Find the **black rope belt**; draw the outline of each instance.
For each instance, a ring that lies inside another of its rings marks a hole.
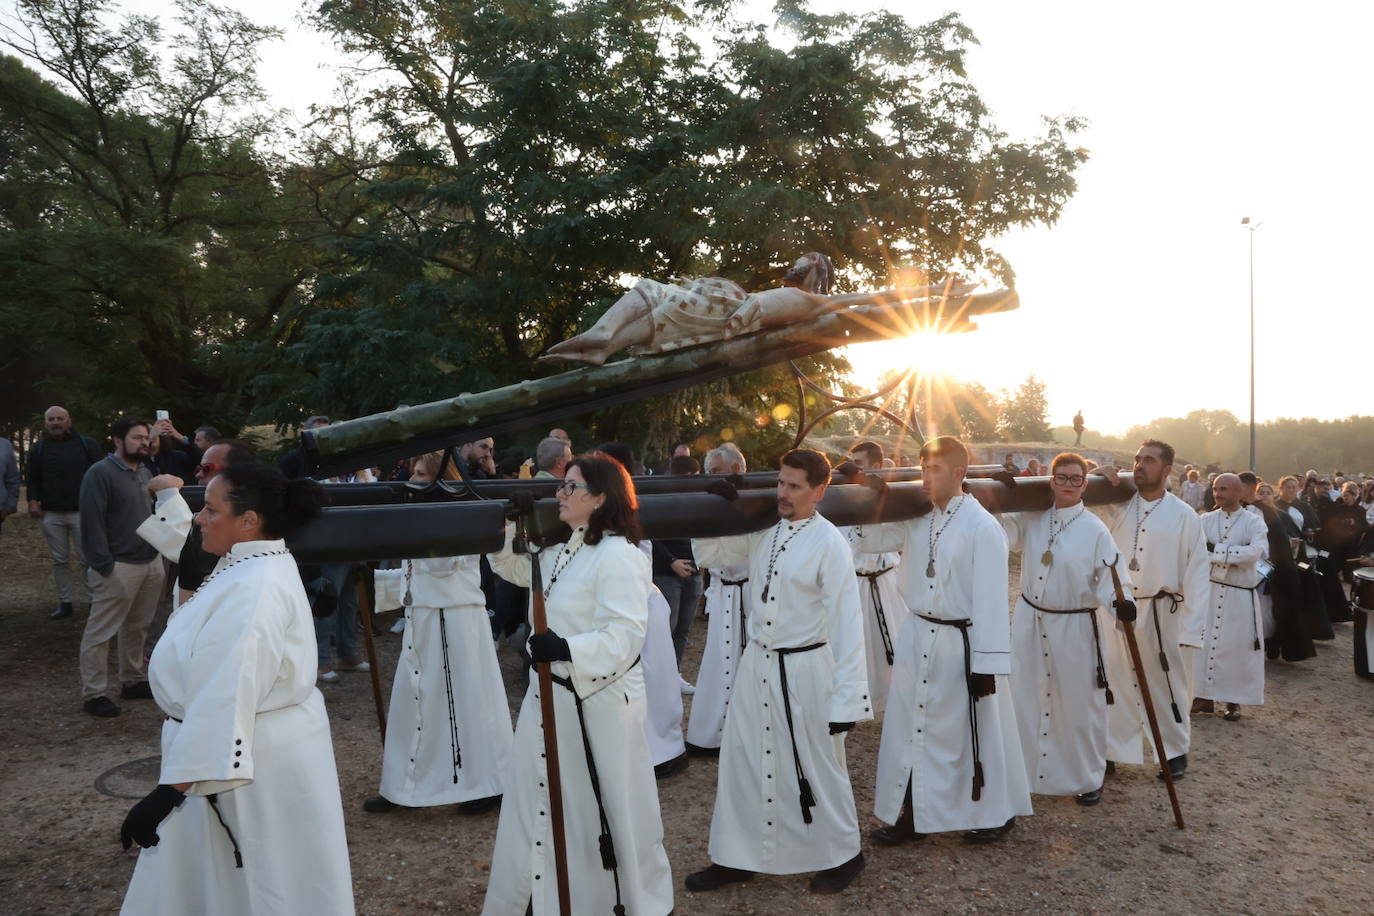
[[[791,742],[794,764],[799,787],[799,800],[804,823],[810,824],[813,820],[810,810],[816,804],[814,796],[803,771],[795,734],[787,677],[786,659],[787,655],[809,652],[823,647],[826,642],[818,642],[806,646],[774,649],[764,651],[774,651],[778,654],[779,673],[785,716]]]
[[[1077,614],[1088,614],[1091,623],[1096,661],[1096,672],[1097,686],[1105,691],[1105,697],[1107,705],[1114,705],[1114,697],[1109,685],[1102,654],[1099,625],[1095,608],[1084,608],[1063,610],[1043,607],[1032,601],[1023,593],[1021,597],[1027,604],[1037,611],[1042,613],[1072,615]]]
[[[243,869],[243,860],[240,848],[234,835],[224,818],[218,806],[218,794],[211,794],[206,797],[216,816],[220,825],[224,830],[231,844],[236,865],[235,868]],[[183,720],[168,714],[167,718],[182,725]]]
[[[1257,612],[1252,600],[1251,615],[1254,632],[1253,651],[1260,651],[1262,647],[1260,636]],[[1209,581],[1215,585],[1219,585],[1223,587],[1246,591],[1252,593],[1256,592],[1259,586],[1244,586],[1218,581],[1213,579]]]
[[[972,623],[971,619],[947,619],[931,617],[915,611],[917,616],[930,623],[955,627],[960,631],[963,644],[965,675],[965,690],[969,692],[969,714],[971,741],[974,769],[971,798],[975,802],[980,800],[982,789],[985,783],[981,760],[977,710],[977,701],[969,690],[973,674],[971,664],[971,646],[969,632]]]
[[[887,662],[890,668],[894,663],[894,650],[882,602],[878,578],[896,567],[885,567],[879,570],[869,571],[858,571],[857,575],[867,580],[870,594]]]
[[[451,744],[453,773],[453,781],[455,785],[459,783],[459,770],[462,766],[455,704],[446,627],[446,615],[444,609],[439,609],[439,625],[445,684]]]
[[[1138,600],[1149,601],[1157,639],[1158,655],[1160,665],[1170,697],[1170,704],[1176,723],[1182,724],[1183,720],[1175,695],[1167,655],[1165,650],[1159,611],[1159,601],[1169,602],[1168,613],[1176,614],[1182,602],[1183,596],[1162,587],[1156,594],[1147,596],[1137,595]]]
[[[552,681],[568,690],[573,696],[579,724],[589,778],[597,806],[601,832],[598,841],[603,868],[612,872],[616,902],[613,909],[614,916],[625,916],[625,909],[622,903],[617,861],[609,821],[604,807],[602,790],[584,715],[583,700],[574,687],[571,679],[550,673]],[[626,668],[626,673],[640,663],[639,656]]]
[[[737,606],[738,616],[737,645],[743,646],[746,642],[745,631],[745,624],[746,614],[744,609],[745,593],[744,586],[751,580],[747,577],[736,580],[721,579],[721,584],[726,587],[734,587],[737,592]]]

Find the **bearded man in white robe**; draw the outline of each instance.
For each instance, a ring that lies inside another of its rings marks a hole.
[[[1095,510],[1111,531],[1133,585],[1134,599],[1140,616],[1137,626],[1141,659],[1173,779],[1182,779],[1188,764],[1192,687],[1192,653],[1201,643],[1201,616],[1210,594],[1208,554],[1199,518],[1192,508],[1167,490],[1166,483],[1172,470],[1175,449],[1162,441],[1150,439],[1141,444],[1134,458],[1132,473],[1137,492],[1124,504],[1104,505]],[[1116,626],[1107,642],[1107,673],[1115,701],[1108,709],[1108,761],[1133,764],[1145,763],[1147,744],[1154,751],[1139,684],[1123,631]],[[1116,468],[1107,466],[1094,470],[1114,483],[1120,482]]]
[[[1108,564],[1117,564],[1124,589],[1130,585],[1125,563],[1118,563],[1119,552],[1106,526],[1082,504],[1088,466],[1081,456],[1067,451],[1053,458],[1050,473],[1054,503],[1049,511],[1004,514],[1000,517],[1012,550],[1022,552],[1021,596],[1015,607],[1011,630],[1011,683],[1019,735],[1031,792],[1044,795],[1075,795],[1079,804],[1090,807],[1100,802],[1106,761],[1108,707],[1112,697],[1104,665],[1102,635],[1114,620],[1109,609],[1116,594]]]
[[[889,847],[919,840],[929,833],[965,830],[969,842],[994,842],[1013,828],[1016,817],[1033,813],[1008,684],[1010,669],[1010,631],[1007,607],[1007,541],[998,521],[961,488],[970,459],[965,445],[950,436],[929,440],[921,451],[922,481],[934,504],[929,514],[910,521],[862,527],[861,541],[872,551],[902,550],[903,561],[899,569],[902,596],[909,611],[897,634],[895,663],[879,754],[874,814],[887,825],[872,832],[874,841]]]
[[[1221,474],[1212,486],[1218,508],[1201,516],[1211,567],[1211,592],[1203,622],[1203,644],[1194,657],[1195,712],[1212,711],[1215,700],[1228,704],[1223,718],[1230,722],[1240,718],[1239,704],[1263,705],[1264,661],[1262,622],[1257,589],[1262,580],[1256,565],[1268,555],[1268,531],[1263,518],[1247,510],[1242,501],[1244,486],[1236,474]]]
[[[703,566],[718,568],[747,559],[750,564],[750,596],[753,609],[747,621],[749,642],[735,678],[720,757],[718,788],[710,834],[710,866],[687,877],[686,889],[700,893],[753,878],[756,873],[789,874],[816,872],[809,884],[814,893],[837,893],[845,889],[865,867],[857,816],[844,753],[844,737],[857,721],[873,718],[864,666],[859,600],[849,547],[838,529],[815,511],[830,479],[830,466],[821,452],[797,448],[783,456],[778,481],[778,523],[769,529],[740,537],[693,541],[693,552]]]

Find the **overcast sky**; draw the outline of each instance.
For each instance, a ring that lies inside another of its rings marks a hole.
[[[1145,4],[987,0],[965,3],[818,0],[816,10],[890,8],[920,22],[956,9],[982,42],[971,58],[971,76],[1003,129],[1018,138],[1037,133],[1041,115],[1081,114],[1093,123],[1078,139],[1092,154],[1060,224],[1016,234],[999,243],[1018,273],[1021,312],[983,320],[981,332],[956,338],[940,350],[937,367],[1000,389],[1035,371],[1048,382],[1052,424],[1065,424],[1080,407],[1090,427],[1113,433],[1152,418],[1206,407],[1248,416],[1248,235],[1240,218],[1263,221],[1255,236],[1257,416],[1340,417],[1367,412],[1369,348],[1361,331],[1371,296],[1355,268],[1363,262],[1371,210],[1369,101],[1374,6],[1360,3],[1168,2]],[[299,112],[331,93],[330,45],[296,22],[300,7],[288,1],[220,0],[288,30],[287,38],[263,51],[262,80],[279,104]],[[929,351],[895,342],[851,350],[864,367],[892,367]],[[165,14],[173,5],[162,0],[134,0],[125,8]]]

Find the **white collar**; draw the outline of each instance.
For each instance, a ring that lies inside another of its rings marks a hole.
[[[254,554],[285,549],[285,542],[281,539],[273,539],[271,540],[256,540],[240,542],[233,545],[227,553],[226,558],[232,560]]]

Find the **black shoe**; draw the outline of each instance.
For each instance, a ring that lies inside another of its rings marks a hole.
[[[835,894],[844,891],[864,869],[866,863],[863,853],[859,852],[854,858],[838,866],[817,873],[810,879],[809,888],[811,892],[821,894]]]
[[[85,700],[82,708],[84,712],[93,716],[104,718],[112,718],[120,715],[121,710],[114,702],[104,695]]]
[[[73,604],[70,602],[61,602],[56,610],[49,615],[51,619],[65,619],[73,616],[74,612]]]
[[[1238,721],[1241,717],[1240,705],[1235,703],[1228,703],[1223,718],[1226,721]]]
[[[1013,815],[1004,825],[994,828],[979,829],[968,831],[965,835],[965,841],[970,843],[983,844],[994,842],[1001,839],[1014,828],[1016,819]]]
[[[1097,805],[1101,800],[1103,788],[1099,786],[1097,789],[1077,795],[1075,800],[1080,806],[1089,807]]]
[[[869,832],[870,839],[878,845],[890,847],[921,841],[926,838],[926,834],[916,832],[911,826],[899,822],[898,824],[879,827]]]
[[[684,752],[676,757],[654,767],[655,776],[656,780],[660,780],[670,777],[679,773],[686,769],[689,763],[688,753]]]
[[[687,742],[685,744],[687,755],[691,757],[719,757],[720,751],[719,747],[713,748],[706,748]]]
[[[502,795],[496,795],[472,800],[460,803],[456,806],[456,813],[467,816],[483,814],[500,806],[502,799]]]
[[[394,811],[403,806],[396,804],[381,796],[377,796],[365,800],[362,807],[365,812],[372,813],[389,813]]]
[[[687,890],[693,892],[703,892],[712,891],[730,884],[745,882],[752,880],[755,876],[755,872],[732,868],[713,863],[705,869],[688,875],[683,883]]]
[[[1107,775],[1115,775],[1116,771],[1116,765],[1114,761],[1106,760],[1105,773]]]
[[[1187,755],[1183,754],[1169,760],[1169,769],[1172,780],[1177,781],[1183,778],[1187,769],[1188,763]],[[1164,779],[1162,771],[1158,774],[1158,778]]]
[[[150,685],[147,681],[141,681],[133,684],[125,685],[121,690],[120,699],[153,699],[153,695],[151,690]]]

